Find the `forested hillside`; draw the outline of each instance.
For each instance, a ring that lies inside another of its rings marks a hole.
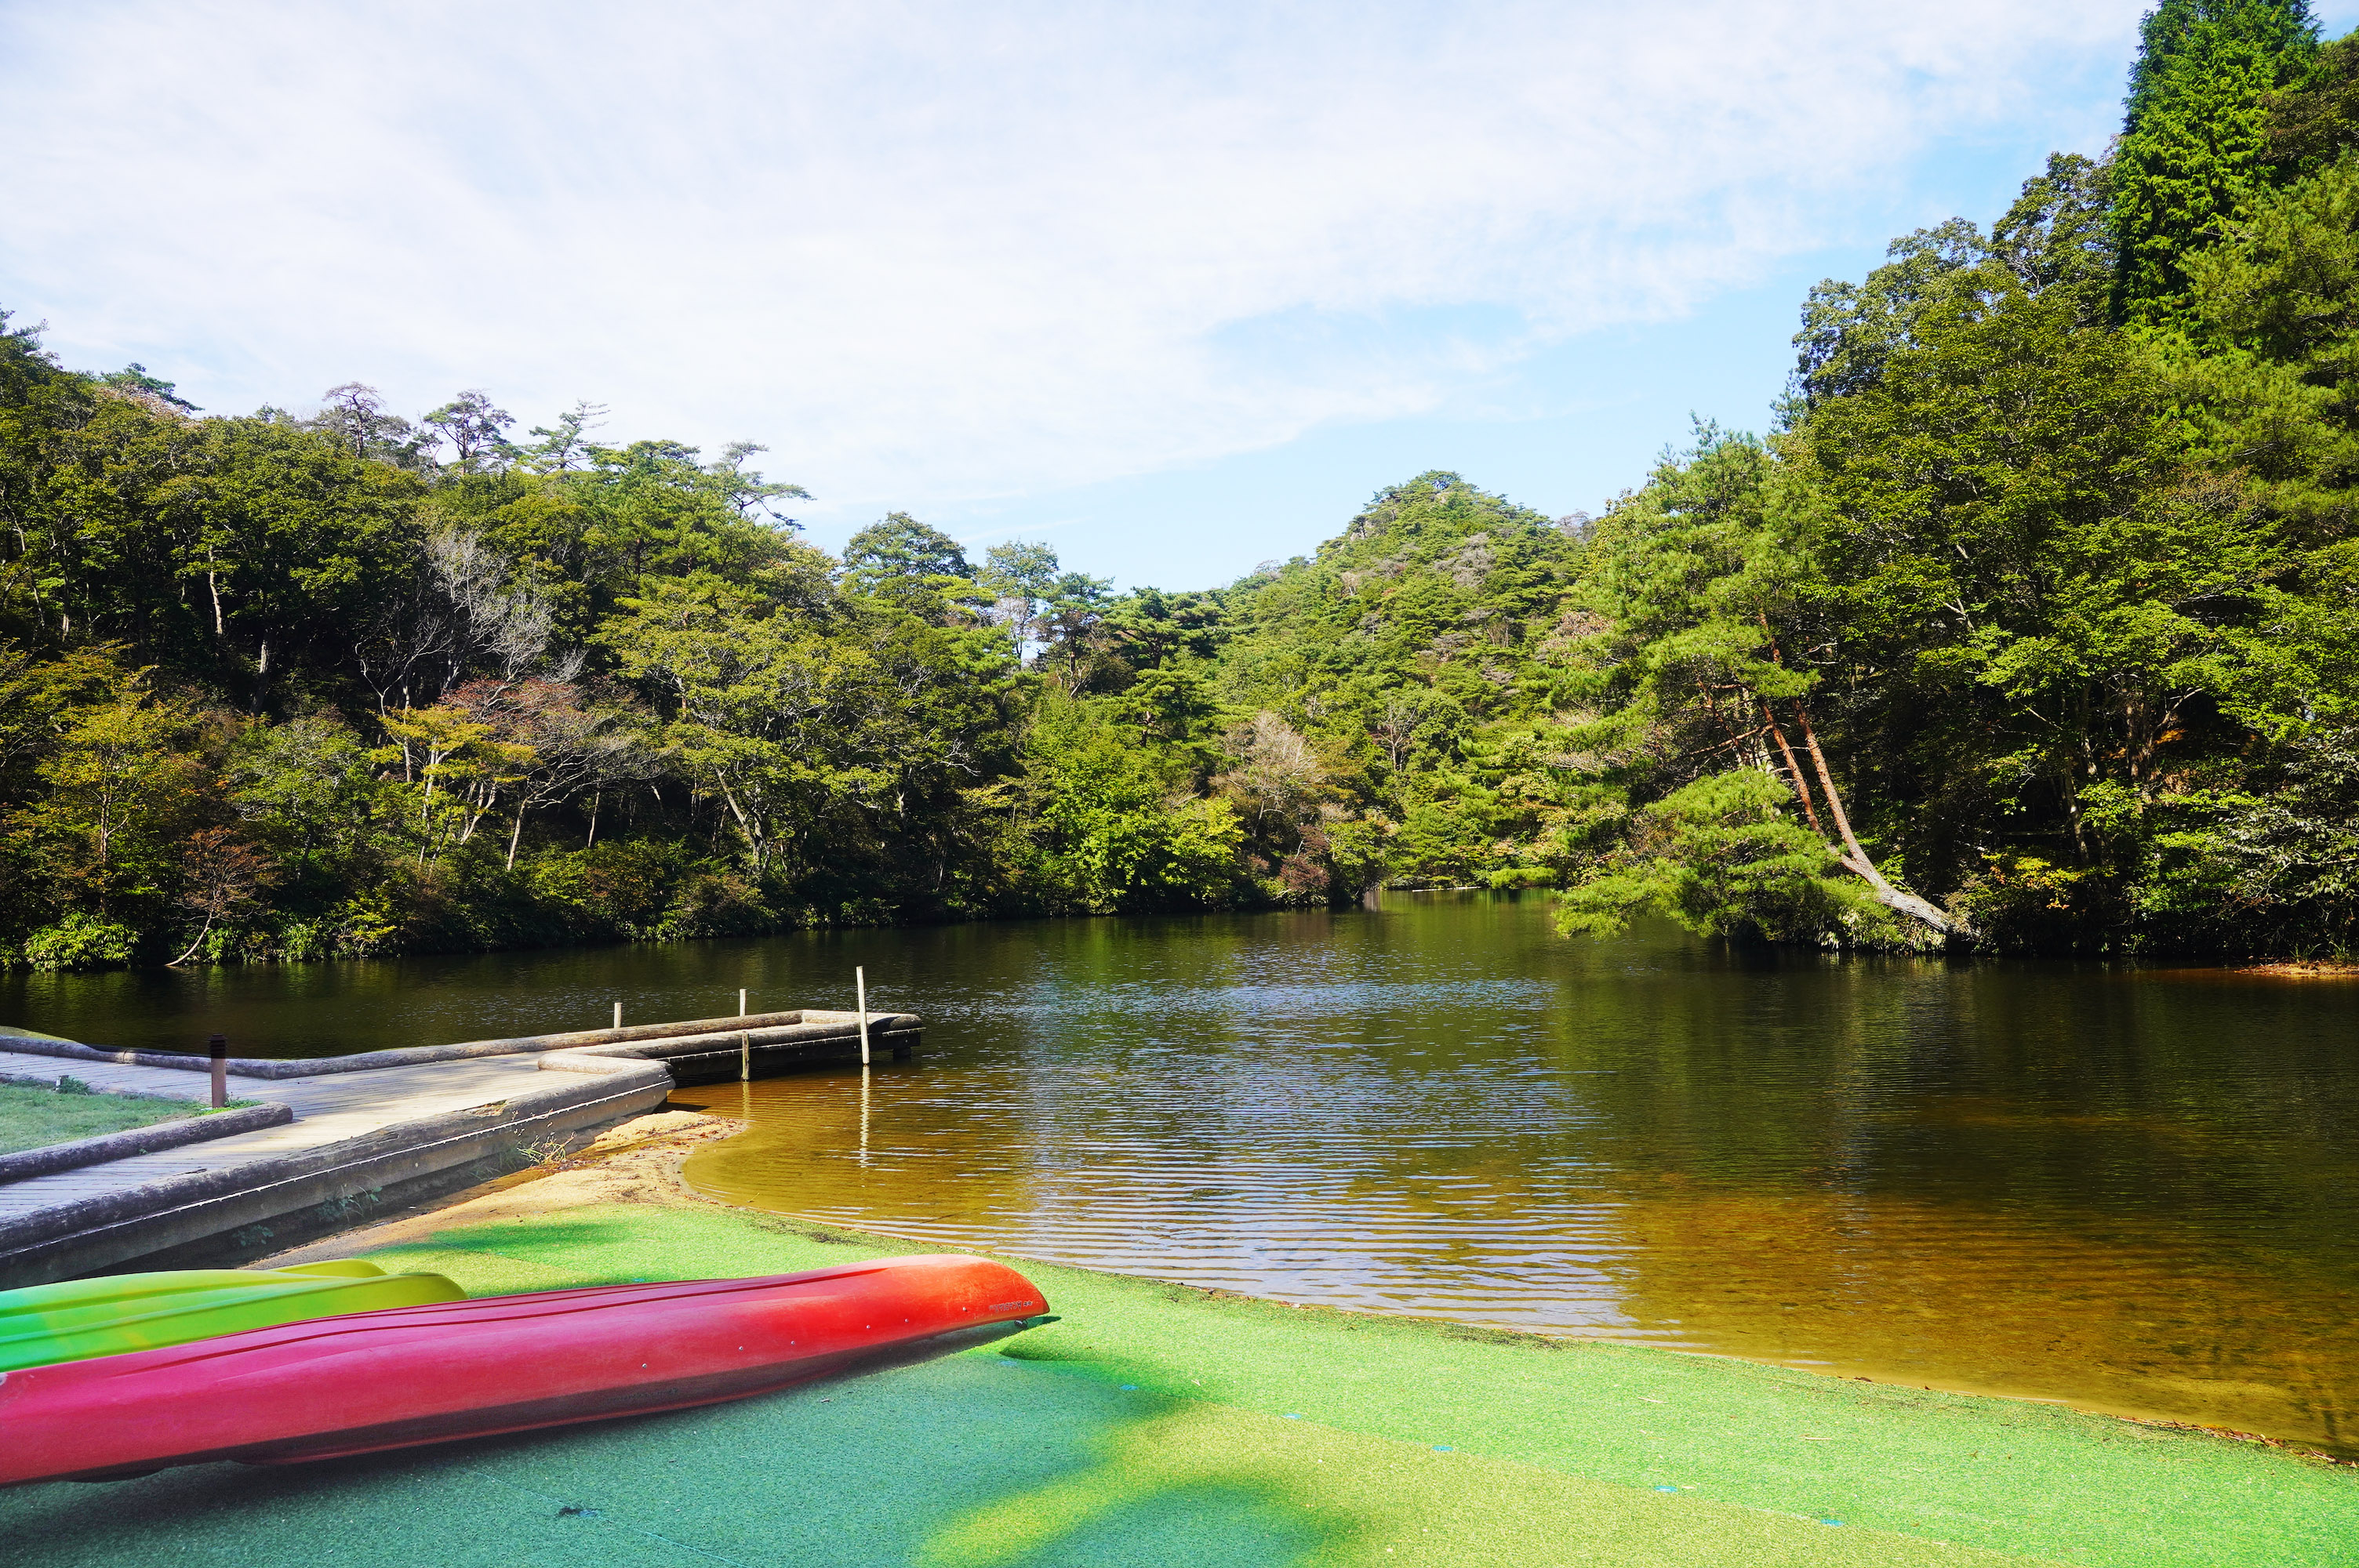
[[[1793,386],[1766,438],[1706,427],[1599,518],[1549,519],[1440,471],[1387,488],[1317,551],[1210,592],[1111,591],[1035,543],[982,552],[895,513],[831,558],[803,542],[748,445],[710,456],[660,438],[610,444],[595,406],[528,431],[472,391],[412,423],[353,383],[302,414],[209,415],[143,368],[82,375],[0,324],[0,954],[41,967],[231,961],[758,932],[800,924],[1351,902],[1375,884],[1554,888],[1575,934],[1656,910],[1713,935],[1869,947],[2293,954],[2349,948],[2359,909],[2359,41],[2321,45],[2304,6],[2281,0],[2167,0],[2147,21],[2123,135],[2104,161],[2059,154],[1987,229],[1961,219],[1904,238],[1865,280],[1821,285],[1804,304]]]
[[[2359,906],[2358,548],[2351,509],[2359,444],[2359,41],[2318,47],[2304,6],[2277,0],[2169,0],[2147,17],[2125,130],[2105,163],[2058,156],[1987,232],[1962,220],[1906,237],[1862,284],[1823,284],[1805,305],[1793,396],[1767,441],[1708,431],[1607,517],[1583,574],[1583,600],[1607,626],[1587,650],[1596,721],[1584,730],[1634,816],[1593,843],[1567,910],[1574,928],[1609,926],[1637,906],[1673,907],[1702,928],[1916,945],[1946,938],[1995,948],[2304,952],[2349,947]]]

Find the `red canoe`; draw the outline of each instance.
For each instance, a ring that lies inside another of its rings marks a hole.
[[[379,1311],[255,1330],[179,1346],[0,1374],[0,1485],[134,1475],[179,1465],[225,1459],[273,1463],[328,1457],[702,1404],[776,1390],[936,1336],[1044,1314],[1047,1303],[1015,1270],[984,1259],[947,1255],[910,1257],[767,1278],[587,1288]]]

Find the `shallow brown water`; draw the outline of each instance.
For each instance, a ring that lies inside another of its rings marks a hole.
[[[2359,1437],[2359,1249],[2347,1221],[2359,1151],[2359,987],[2093,966],[1864,962],[1731,953],[1662,930],[1605,945],[1557,939],[1543,900],[1419,897],[1369,912],[1026,925],[900,934],[929,1023],[927,1057],[914,1065],[680,1092],[675,1101],[750,1118],[749,1132],[692,1156],[688,1179],[713,1195],[845,1226],[1303,1301],[1647,1343],[2236,1428],[2352,1453]]]

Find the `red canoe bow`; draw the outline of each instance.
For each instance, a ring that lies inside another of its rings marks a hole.
[[[0,1377],[0,1485],[134,1475],[179,1465],[229,1459],[266,1463],[315,1459],[698,1405],[768,1391],[945,1334],[1016,1322],[1047,1313],[1042,1294],[1012,1268],[981,1258],[933,1254],[762,1278],[585,1288],[379,1311],[261,1329],[177,1346],[14,1371]]]

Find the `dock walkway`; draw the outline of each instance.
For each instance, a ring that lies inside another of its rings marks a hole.
[[[261,1079],[232,1075],[228,1081],[231,1098],[288,1104],[296,1119],[283,1125],[0,1184],[0,1221],[92,1197],[125,1191],[179,1175],[270,1160],[362,1136],[405,1121],[498,1103],[524,1088],[547,1087],[536,1055],[510,1055],[295,1079]],[[68,1074],[97,1088],[201,1101],[209,1088],[204,1075],[178,1069],[0,1052],[0,1075],[49,1079]]]
[[[661,1106],[673,1087],[882,1058],[905,1061],[915,1052],[921,1021],[906,1013],[866,1014],[841,1011],[802,1010],[296,1059],[229,1059],[231,1098],[288,1107],[293,1119],[262,1127],[221,1126],[222,1136],[0,1182],[0,1290],[97,1272],[229,1263],[347,1227],[364,1217],[527,1164],[549,1146]],[[48,1037],[0,1035],[0,1076],[52,1083],[67,1074],[99,1088],[198,1099],[209,1090],[202,1057],[85,1046]]]

